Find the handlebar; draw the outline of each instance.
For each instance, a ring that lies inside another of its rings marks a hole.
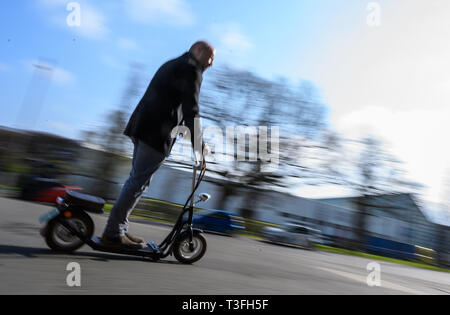
[[[206,168],[206,156],[203,155],[201,161],[198,160],[196,152],[194,152],[194,163],[195,163],[193,167],[197,170],[201,170],[205,168]]]
[[[206,161],[203,159],[201,162],[197,161],[196,162],[194,166],[193,165],[194,169],[199,170],[207,169],[206,168]]]

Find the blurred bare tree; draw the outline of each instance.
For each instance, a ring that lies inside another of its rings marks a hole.
[[[84,131],[83,136],[84,141],[101,147],[101,157],[96,161],[96,165],[94,177],[103,180],[104,184],[99,186],[97,190],[91,193],[104,197],[109,196],[111,190],[111,186],[115,184],[111,180],[115,174],[119,157],[127,155],[130,151],[130,139],[123,135],[130,113],[132,107],[141,90],[141,73],[144,66],[138,63],[133,63],[130,66],[126,87],[121,98],[118,108],[110,111],[106,117],[105,124],[97,129]]]
[[[356,235],[356,249],[364,250],[364,241],[367,233],[366,228],[366,219],[368,215],[368,209],[373,208],[394,210],[399,210],[400,205],[394,204],[390,201],[390,196],[407,193],[414,194],[418,194],[422,188],[421,185],[410,180],[405,177],[406,173],[402,169],[402,163],[391,154],[384,149],[381,141],[373,136],[367,136],[361,140],[337,139],[332,140],[341,143],[330,146],[336,149],[326,156],[325,166],[334,162],[339,171],[331,176],[335,176],[335,184],[344,185],[354,191],[358,197],[355,199],[357,212],[355,212],[354,223],[354,231]]]
[[[446,172],[443,184],[442,192],[443,190],[442,199],[442,203],[444,207],[444,216],[450,219],[450,167]],[[447,221],[450,222],[450,220]]]
[[[439,219],[441,224],[438,228],[438,248],[437,252],[438,252],[437,258],[439,265],[448,267],[450,264],[450,167],[446,173],[444,178],[442,190],[442,202],[440,211],[439,215]]]
[[[219,163],[214,170],[226,179],[223,189],[220,205],[225,208],[227,198],[234,194],[237,187],[246,187],[250,190],[246,197],[242,211],[243,215],[250,218],[254,216],[257,188],[271,188],[288,189],[297,184],[299,179],[317,178],[318,169],[312,166],[311,160],[318,157],[314,154],[306,154],[306,151],[320,150],[324,148],[320,143],[324,135],[325,125],[324,117],[325,107],[321,102],[316,87],[310,82],[304,81],[300,86],[296,87],[283,78],[273,81],[262,78],[251,72],[233,69],[228,67],[224,67],[213,71],[211,81],[204,86],[201,98],[201,114],[203,118],[225,130],[227,126],[264,126],[268,127],[268,140],[274,127],[279,128],[280,135],[279,142],[279,165],[274,171],[262,171],[269,162],[264,160],[259,156],[253,157],[247,140],[245,146],[239,149],[245,152],[246,161],[236,161],[238,153],[235,149],[232,163]],[[236,134],[228,135],[228,142],[233,144],[236,149],[238,140]],[[269,141],[267,153],[275,153]],[[258,147],[258,152],[265,148]],[[261,135],[257,133],[258,141]]]

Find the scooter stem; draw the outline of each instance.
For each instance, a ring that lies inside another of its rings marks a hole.
[[[196,180],[197,166],[193,167],[193,171],[192,186],[192,190],[190,191],[194,191],[196,182]],[[190,202],[190,206],[193,207],[194,205],[194,196],[196,195],[192,194]]]

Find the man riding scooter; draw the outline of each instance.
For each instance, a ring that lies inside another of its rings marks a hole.
[[[189,51],[179,57],[164,64],[157,72],[153,78],[146,92],[133,113],[124,132],[124,134],[132,139],[134,146],[132,169],[110,214],[107,225],[102,236],[102,244],[109,246],[115,246],[136,249],[145,248],[145,242],[143,238],[128,233],[129,225],[128,218],[144,192],[150,184],[153,175],[168,157],[175,142],[173,131],[183,123],[189,129],[194,150],[200,153],[202,160],[208,149],[203,142],[200,128],[194,128],[194,121],[199,118],[199,108],[198,104],[203,72],[212,65],[215,57],[215,49],[207,42],[199,41],[192,46]]]

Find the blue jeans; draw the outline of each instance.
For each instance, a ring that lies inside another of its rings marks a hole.
[[[145,190],[149,187],[153,175],[163,163],[165,159],[165,155],[147,145],[147,144],[139,140],[133,139],[134,147],[132,166],[129,178],[125,183],[118,198],[115,203],[111,211],[103,236],[112,238],[125,235],[128,231],[129,223],[128,218],[132,211],[136,206]]]

